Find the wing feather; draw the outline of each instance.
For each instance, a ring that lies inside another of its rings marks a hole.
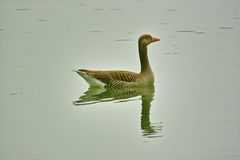
[[[112,84],[119,83],[116,81],[127,82],[135,82],[139,74],[134,72],[126,71],[117,70],[107,71],[103,71],[89,70],[81,69],[77,71],[85,72],[88,76],[95,78],[100,81],[108,85],[108,84]]]

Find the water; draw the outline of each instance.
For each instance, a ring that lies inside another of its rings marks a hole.
[[[0,1],[0,129],[0,159],[6,160],[79,159],[139,159],[161,159],[172,160],[187,159],[236,160],[240,159],[240,83],[240,58],[239,54],[240,28],[240,2],[236,0],[224,1],[175,1],[146,1],[142,0],[132,1],[83,1],[71,0],[62,2],[56,1]],[[136,71],[140,70],[137,49],[137,38],[144,33],[149,33],[162,39],[159,43],[149,45],[149,56],[156,80],[154,89],[146,90],[112,92],[111,90],[88,89],[87,83],[71,70],[79,68],[98,69],[118,69]],[[80,101],[79,97],[85,98],[85,102]]]

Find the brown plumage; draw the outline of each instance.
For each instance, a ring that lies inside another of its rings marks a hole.
[[[93,70],[82,69],[76,70],[72,70],[76,72],[81,76],[88,82],[90,86],[108,86],[112,87],[133,86],[153,85],[154,81],[154,76],[149,63],[147,53],[147,47],[150,43],[161,40],[158,38],[153,37],[147,34],[145,34],[140,37],[138,42],[139,48],[139,52],[141,67],[141,72],[139,73],[132,72],[128,71],[116,70],[105,71]]]

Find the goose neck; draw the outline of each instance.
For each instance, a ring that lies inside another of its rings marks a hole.
[[[141,73],[148,71],[151,71],[150,63],[149,63],[147,50],[147,46],[145,45],[143,45],[139,44],[139,52],[141,67]]]

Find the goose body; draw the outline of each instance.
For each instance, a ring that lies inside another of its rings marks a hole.
[[[161,40],[158,38],[152,37],[151,35],[145,34],[139,38],[138,42],[139,50],[139,54],[141,66],[141,71],[140,73],[130,72],[132,71],[114,70],[103,71],[97,70],[90,70],[84,69],[72,70],[77,73],[81,76],[81,77],[85,79],[87,83],[91,86],[108,87],[127,87],[142,86],[153,85],[154,83],[154,75],[150,66],[147,53],[147,47],[150,43],[155,42]]]

